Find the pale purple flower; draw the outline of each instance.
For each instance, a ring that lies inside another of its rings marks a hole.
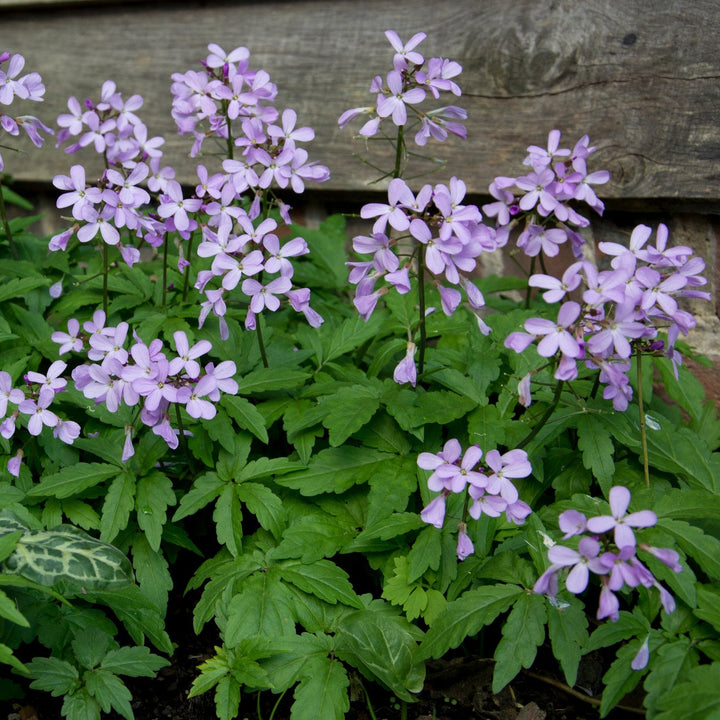
[[[456,552],[459,561],[461,562],[474,552],[474,547],[472,542],[466,532],[466,524],[461,522],[459,525],[457,548]]]
[[[630,491],[622,486],[615,486],[610,490],[609,497],[611,515],[600,516],[591,518],[587,521],[587,528],[590,533],[602,533],[614,530],[615,543],[619,549],[628,546],[634,547],[636,543],[632,527],[640,528],[654,526],[658,520],[654,512],[647,510],[626,514],[631,498]]]
[[[54,393],[40,393],[37,401],[33,399],[25,399],[17,406],[20,413],[30,416],[28,422],[28,432],[35,437],[41,433],[43,426],[51,427],[55,427],[59,420],[58,416],[47,408],[51,403],[55,394]]]
[[[172,217],[177,230],[182,231],[189,229],[191,225],[191,220],[188,215],[189,212],[196,212],[202,207],[202,200],[198,198],[183,198],[182,189],[179,183],[173,180],[167,183],[165,192],[158,207],[158,215],[162,218],[166,219]]]
[[[536,336],[543,336],[537,347],[538,354],[544,357],[551,357],[559,350],[565,355],[572,358],[578,357],[581,352],[578,342],[567,330],[577,319],[581,311],[581,306],[573,301],[567,301],[560,307],[557,322],[539,318],[530,318],[525,323],[525,330],[529,333]]]
[[[408,42],[404,44],[397,33],[392,30],[386,30],[385,35],[395,51],[393,63],[396,70],[403,70],[412,65],[421,65],[425,62],[422,55],[413,49],[422,42],[427,36],[424,32],[415,33]]]
[[[13,388],[11,377],[6,371],[0,371],[0,417],[4,418],[7,412],[8,402],[18,405],[25,399],[25,395],[21,390]]]
[[[26,377],[29,382],[36,383],[41,386],[40,393],[46,390],[54,394],[65,389],[67,382],[64,378],[60,377],[68,365],[64,362],[59,360],[52,363],[48,370],[46,375],[37,372],[31,371],[26,374]]]
[[[386,79],[389,95],[379,94],[377,98],[377,112],[380,118],[392,116],[393,123],[397,126],[404,126],[407,122],[407,113],[406,104],[411,105],[417,104],[423,101],[426,94],[424,89],[417,87],[404,89],[403,76],[397,69],[388,73]]]
[[[582,593],[588,585],[590,571],[602,575],[608,570],[598,556],[600,551],[600,545],[598,541],[589,537],[584,537],[579,541],[578,551],[559,545],[555,545],[548,550],[548,558],[556,567],[572,567],[566,579],[566,588],[574,594]]]
[[[406,354],[396,367],[393,374],[393,379],[396,383],[401,384],[409,383],[414,387],[416,386],[417,376],[417,371],[414,358],[417,350],[416,345],[409,340],[407,344]]]
[[[9,459],[7,465],[7,471],[16,478],[19,477],[23,456],[23,451],[19,450],[16,455]]]
[[[53,436],[60,439],[63,442],[67,444],[72,444],[74,440],[79,437],[81,428],[79,424],[73,421],[67,421],[59,418],[57,424],[53,429]]]
[[[85,211],[101,201],[101,190],[96,187],[86,187],[85,170],[82,165],[75,165],[70,168],[70,176],[58,175],[53,178],[53,184],[56,188],[68,191],[58,197],[55,205],[59,208],[65,208],[72,205],[72,215],[77,220],[85,220]]]
[[[642,670],[647,666],[649,659],[650,652],[649,651],[649,635],[647,635],[645,639],[631,663],[631,669],[636,670]]]
[[[423,521],[434,526],[439,529],[442,528],[444,521],[446,506],[446,493],[443,492],[429,503],[421,512],[421,517]]]
[[[256,314],[266,308],[272,312],[276,311],[280,306],[280,301],[275,294],[283,294],[292,288],[292,283],[289,278],[281,276],[264,285],[253,279],[247,279],[243,281],[242,287],[242,291],[251,298],[250,305],[250,310]]]
[[[212,344],[207,340],[200,340],[191,347],[184,331],[176,331],[173,335],[178,356],[170,361],[168,375],[178,375],[184,371],[191,378],[199,378],[201,369],[197,359],[212,349]]]
[[[518,493],[511,479],[528,477],[532,470],[526,451],[519,449],[514,449],[501,455],[498,450],[490,450],[485,457],[485,462],[493,472],[487,476],[487,489],[489,493],[498,494],[509,504],[515,503],[518,499]]]
[[[560,529],[564,532],[563,541],[575,535],[581,534],[585,531],[587,521],[584,514],[574,509],[569,509],[560,514],[558,518],[558,522]]]
[[[187,411],[190,416],[194,418],[212,419],[216,414],[216,409],[212,402],[204,399],[204,396],[209,396],[216,388],[216,383],[215,378],[211,375],[204,375],[192,389],[190,395],[185,405]]]

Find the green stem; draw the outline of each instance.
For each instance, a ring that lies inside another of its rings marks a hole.
[[[270,715],[269,720],[274,720],[275,715],[277,710],[287,691],[287,689],[281,693],[272,710]],[[258,717],[260,717],[259,714]]]
[[[257,336],[259,349],[262,361],[265,368],[269,367],[268,361],[266,353],[262,330],[262,322],[261,318],[262,316],[258,313],[256,320],[256,334]]]
[[[644,475],[645,487],[650,487],[648,450],[647,445],[647,436],[644,407],[643,392],[642,363],[642,355],[638,346],[636,349],[637,368],[638,401],[640,424],[641,440],[642,446]]]
[[[517,448],[520,449],[524,447],[534,439],[547,422],[559,404],[564,381],[560,380],[556,387],[552,402],[531,432],[518,444]]]
[[[526,292],[525,305],[525,309],[529,309],[530,305],[531,295],[532,289],[529,285]],[[533,257],[531,261],[530,271],[529,272],[529,276],[533,275],[535,269],[536,257]]]
[[[11,253],[15,260],[19,260],[19,254],[13,238],[2,192],[2,186],[0,183],[0,215],[7,238]]]
[[[184,268],[185,274],[184,281],[182,298],[184,303],[187,299],[187,296],[189,288],[190,268],[190,264]],[[191,234],[189,240],[187,250],[187,256],[186,258],[189,262],[189,257],[192,255],[194,234]]]
[[[163,248],[163,262],[162,285],[162,308],[166,308],[167,292],[167,279],[168,257],[168,248],[169,240],[168,233],[165,233]]]
[[[109,270],[108,247],[107,243],[103,242],[102,244],[103,248],[103,310],[107,317],[108,303],[108,280]]]
[[[424,367],[424,362],[426,343],[426,306],[424,274],[426,246],[420,243],[418,254],[418,268],[417,272],[418,278],[419,325],[420,334],[418,352],[418,374],[422,375]]]
[[[187,459],[187,468],[190,472],[192,465],[192,458],[190,454],[186,436],[185,437],[184,425],[180,409],[180,405],[178,403],[174,403],[175,407],[177,424],[178,424],[179,436],[180,444]]]
[[[392,177],[397,178],[401,176],[402,172],[402,161],[404,154],[405,147],[404,138],[404,126],[399,126],[398,129],[396,149],[395,165]]]

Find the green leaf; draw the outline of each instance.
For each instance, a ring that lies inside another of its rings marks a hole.
[[[695,667],[688,681],[681,682],[658,698],[657,705],[663,711],[655,716],[655,720],[676,720],[680,717],[684,720],[720,720],[720,694],[717,690],[720,686],[720,663],[716,662],[710,665]]]
[[[324,365],[342,355],[356,349],[366,342],[379,334],[387,318],[387,313],[380,311],[376,311],[367,322],[358,316],[347,319],[328,336],[321,330],[323,337],[323,353],[322,364]]]
[[[705,398],[705,390],[701,382],[684,366],[675,366],[678,373],[678,379],[676,380],[673,364],[667,356],[657,356],[653,358],[653,363],[660,373],[665,390],[671,398],[680,404],[690,415],[695,421],[700,419]]]
[[[281,499],[266,486],[252,482],[244,482],[236,487],[237,496],[256,517],[261,526],[272,533],[273,537],[279,539],[287,523],[287,515]]]
[[[380,405],[378,393],[375,388],[360,386],[341,388],[331,396],[322,399],[319,406],[327,413],[322,420],[322,425],[329,430],[329,440],[332,447],[340,446],[352,435],[370,421]]]
[[[396,457],[382,465],[369,479],[370,491],[368,495],[367,528],[369,528],[394,512],[401,512],[405,510],[411,496],[417,489],[417,462],[415,457]]]
[[[665,488],[662,493],[652,505],[653,510],[659,518],[663,518],[683,520],[702,520],[711,519],[720,520],[720,495],[712,494],[704,490],[693,490],[686,488]]]
[[[132,695],[126,686],[117,676],[102,670],[97,670],[85,675],[85,687],[88,693],[95,697],[104,712],[109,712],[114,709],[127,720],[135,720],[130,703]]]
[[[291,720],[343,720],[350,707],[347,689],[350,683],[344,668],[338,660],[333,658],[315,656],[307,663],[303,675],[294,692],[294,702],[291,709]]]
[[[26,665],[34,682],[30,683],[32,688],[49,692],[54,696],[68,695],[80,686],[79,674],[77,668],[66,661],[52,657],[46,658],[38,657]]]
[[[647,694],[644,704],[648,711],[648,717],[653,718],[661,708],[658,703],[660,696],[674,688],[678,682],[690,679],[697,664],[697,651],[692,647],[689,638],[682,637],[673,642],[663,644],[658,650],[644,683],[644,688]]]
[[[28,530],[4,564],[6,570],[43,585],[51,585],[60,581],[75,583],[87,589],[96,588],[119,587],[132,582],[132,572],[129,562],[122,552],[113,546],[95,539],[74,527],[62,525],[50,531],[38,530]]]
[[[441,554],[441,532],[436,528],[432,526],[427,526],[418,535],[408,555],[408,581],[413,582],[424,574],[427,569],[437,570],[440,566]]]
[[[246,395],[273,390],[289,390],[305,384],[309,378],[308,371],[279,367],[281,368],[260,368],[249,373],[238,380],[239,388],[238,392],[242,395]]]
[[[190,515],[194,514],[217,498],[225,484],[214,472],[209,472],[201,475],[196,478],[191,488],[181,499],[178,508],[172,517],[174,523]]]
[[[10,598],[7,594],[0,590],[0,618],[3,618],[23,627],[30,627],[30,624],[23,614],[17,609],[15,601]]]
[[[306,515],[285,530],[281,542],[271,552],[273,558],[277,559],[294,558],[299,558],[304,562],[311,562],[324,557],[331,557],[352,541],[356,533],[356,529],[347,518],[335,517],[323,512],[318,511]]]
[[[411,694],[422,691],[425,674],[424,662],[416,660],[417,645],[411,633],[390,614],[367,609],[352,613],[343,618],[336,635],[336,653],[343,659],[358,668],[367,677],[376,679],[386,686],[399,698],[411,702],[415,699]]]
[[[363,607],[348,579],[348,574],[332,562],[323,558],[311,563],[283,563],[281,570],[283,580],[310,594],[314,595],[331,604],[341,603],[358,608]]]
[[[563,608],[551,605],[547,610],[548,634],[552,645],[553,653],[560,663],[568,686],[574,687],[577,679],[578,666],[588,639],[588,634],[587,630],[588,622],[584,606],[578,599],[573,596],[566,599]]]
[[[101,539],[108,542],[112,541],[120,531],[127,527],[130,513],[134,507],[135,485],[135,477],[127,473],[120,473],[112,482],[105,497],[100,523]]]
[[[135,533],[132,544],[133,564],[137,580],[143,592],[161,611],[164,616],[167,607],[168,595],[173,586],[173,581],[168,564],[159,549],[153,549],[150,545],[146,535]]]
[[[176,501],[171,480],[161,472],[156,471],[141,477],[137,484],[135,503],[138,525],[145,534],[152,550],[158,551],[161,543],[163,528],[167,519],[166,512],[167,507],[175,505]]]
[[[720,589],[700,585],[697,589],[697,597],[698,607],[692,612],[699,618],[709,623],[720,633]]]
[[[70,497],[98,484],[104,480],[118,475],[119,469],[113,465],[101,463],[79,463],[55,473],[44,477],[39,484],[30,489],[27,496],[34,497],[45,497],[49,496],[61,499]]]
[[[11,648],[0,642],[0,664],[8,665],[15,669],[20,675],[29,675],[28,667],[15,657]]]
[[[79,663],[87,670],[92,670],[98,666],[108,650],[112,637],[98,627],[89,627],[77,632],[71,643],[72,649],[75,656]]]
[[[636,671],[631,668],[631,664],[645,638],[632,641],[618,650],[616,659],[603,677],[604,688],[600,707],[600,715],[603,719],[624,696],[635,688],[645,674],[641,671]],[[685,715],[675,716],[681,717],[685,720]]]
[[[612,484],[615,469],[613,459],[614,447],[610,433],[594,415],[583,414],[577,417],[578,446],[582,453],[584,467],[592,472],[605,492],[608,492]]]
[[[241,553],[243,532],[242,527],[242,508],[236,492],[236,486],[228,482],[219,494],[213,514],[218,542],[225,545],[233,556],[237,557]]]
[[[34,277],[14,278],[10,280],[4,280],[0,285],[0,303],[19,297],[24,297],[32,290],[39,287],[48,285],[48,279],[43,276],[36,276]]]
[[[118,675],[122,675],[130,677],[153,677],[160,668],[170,665],[169,661],[157,655],[152,654],[146,646],[136,646],[134,647],[122,647],[108,652],[102,660],[101,667],[108,672]]]
[[[544,641],[546,619],[545,598],[532,592],[525,592],[517,598],[502,631],[502,637],[494,653],[495,665],[492,687],[493,693],[497,694],[515,677],[522,667],[530,668],[535,659],[537,648]]]
[[[0,529],[0,562],[4,561],[12,552],[23,535],[25,528],[18,530],[8,532],[3,529]]]
[[[600,625],[593,633],[584,649],[586,653],[610,646],[630,638],[647,635],[650,630],[649,622],[638,614],[621,611],[617,621]]]
[[[222,448],[231,453],[234,451],[236,431],[227,414],[220,407],[211,422],[205,423],[203,426],[208,433],[212,440],[220,444]]]
[[[233,597],[228,607],[225,639],[229,646],[237,645],[241,640],[258,635],[274,638],[295,634],[295,620],[292,596],[280,580],[277,569],[272,567],[270,570],[252,575],[243,582],[241,591]]]
[[[658,520],[657,527],[662,529],[669,533],[688,556],[692,560],[698,564],[702,570],[715,580],[720,580],[720,540],[713,536],[704,533],[701,529],[682,521],[662,518]]]
[[[101,714],[101,707],[97,700],[88,693],[84,687],[71,695],[65,695],[61,711],[62,715],[70,720],[100,720]]]
[[[315,455],[307,469],[276,478],[275,482],[281,486],[299,490],[303,496],[312,496],[324,493],[341,493],[356,484],[366,482],[381,468],[383,463],[390,457],[387,453],[347,445],[341,447],[324,449]]]
[[[509,584],[497,584],[478,588],[464,593],[461,597],[447,605],[445,612],[429,629],[419,649],[420,658],[441,657],[448,650],[461,644],[465,638],[476,634],[485,626],[493,622],[499,614],[505,611],[521,593],[525,592],[521,587]]]
[[[251,432],[262,442],[267,444],[269,439],[265,423],[265,419],[253,404],[245,398],[231,395],[224,394],[222,401],[222,405],[241,429],[245,429]]]
[[[240,683],[231,675],[225,675],[218,680],[215,691],[215,702],[218,720],[232,720],[238,715],[240,699]]]

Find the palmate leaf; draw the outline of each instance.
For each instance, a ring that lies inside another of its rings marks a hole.
[[[503,637],[498,644],[494,656],[496,662],[493,676],[492,691],[496,694],[515,677],[522,667],[530,668],[536,656],[538,646],[542,644],[545,637],[545,625],[546,619],[545,598],[534,593],[524,592],[517,599],[502,630]]]
[[[4,568],[6,572],[14,573],[40,584],[48,586],[60,581],[65,581],[79,585],[86,589],[96,589],[125,586],[132,582],[132,570],[129,562],[122,552],[111,545],[93,538],[72,526],[60,526],[52,530],[27,530],[13,552],[5,561]]]
[[[507,610],[516,598],[525,591],[520,586],[509,584],[497,584],[478,588],[465,592],[460,598],[448,604],[444,613],[430,628],[420,646],[419,653],[420,658],[440,657],[448,650],[461,644],[465,638],[477,634],[482,628],[495,620],[499,614]]]

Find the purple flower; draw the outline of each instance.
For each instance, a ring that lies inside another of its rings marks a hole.
[[[487,476],[487,492],[494,494],[500,494],[508,504],[514,504],[518,499],[518,493],[510,478],[524,478],[531,474],[532,468],[526,452],[520,449],[514,449],[500,456],[499,450],[490,450],[485,457],[485,461],[493,472]]]
[[[587,531],[594,533],[602,533],[614,530],[615,545],[621,549],[627,546],[635,547],[635,537],[631,527],[652,527],[657,521],[657,517],[654,512],[647,510],[626,514],[631,498],[630,490],[622,486],[616,486],[610,489],[609,499],[611,515],[600,516],[587,520]]]
[[[581,306],[573,301],[567,301],[560,307],[557,322],[554,322],[540,318],[530,318],[525,323],[525,331],[537,336],[543,336],[537,347],[538,354],[544,357],[552,357],[559,349],[566,357],[577,358],[581,352],[578,342],[567,330],[577,319],[581,311]]]
[[[459,529],[457,547],[457,557],[461,562],[474,552],[474,547],[472,542],[466,532],[466,524],[461,522],[459,525]]]
[[[20,413],[30,416],[28,423],[28,430],[32,436],[36,436],[41,433],[43,426],[54,427],[58,424],[59,419],[57,415],[47,409],[54,397],[54,393],[40,393],[38,400],[30,399],[23,400],[17,407]]]
[[[379,94],[377,100],[377,113],[382,118],[392,116],[393,123],[397,126],[404,126],[407,122],[407,113],[406,104],[413,105],[423,101],[426,94],[424,89],[417,87],[405,89],[402,74],[397,70],[388,72],[386,80],[389,93],[387,95]]]
[[[586,588],[589,580],[589,574],[591,570],[597,574],[607,574],[607,568],[599,558],[600,546],[599,542],[593,538],[584,537],[579,541],[578,551],[559,545],[554,545],[548,552],[548,557],[553,564],[558,567],[573,566],[566,579],[566,588],[574,594],[582,593]]]
[[[407,344],[406,354],[394,370],[393,379],[396,383],[401,384],[409,383],[414,387],[416,386],[417,376],[417,371],[414,358],[416,351],[416,345],[410,341]]]
[[[194,198],[185,199],[182,193],[182,189],[179,183],[173,180],[168,182],[165,192],[161,199],[161,202],[158,208],[158,215],[162,218],[166,219],[172,217],[175,225],[178,231],[183,231],[191,228],[191,221],[188,216],[188,212],[195,212],[199,210],[202,205],[202,199]]]
[[[423,521],[434,526],[439,529],[443,527],[446,505],[445,501],[446,497],[446,492],[443,492],[428,504],[421,512],[421,517]]]

